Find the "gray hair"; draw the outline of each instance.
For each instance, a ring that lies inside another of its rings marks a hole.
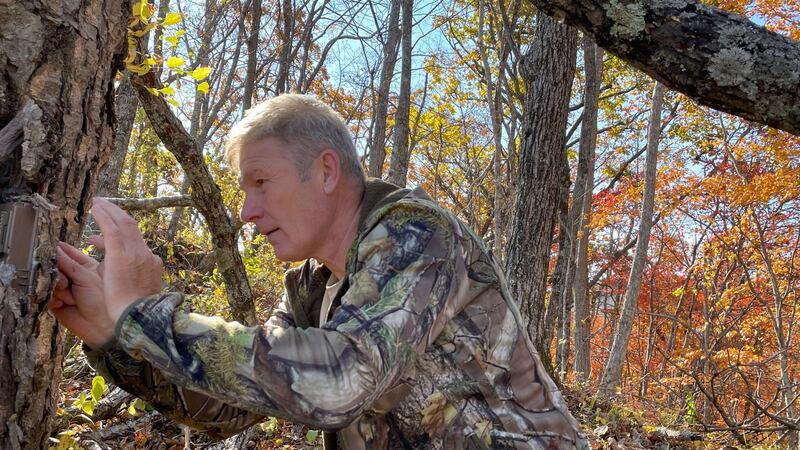
[[[238,167],[238,159],[242,146],[270,137],[278,138],[292,147],[287,156],[296,166],[301,179],[305,180],[308,176],[308,170],[313,160],[318,157],[322,150],[329,148],[335,151],[340,158],[342,171],[360,182],[365,179],[364,171],[360,163],[351,134],[342,117],[330,107],[314,97],[297,94],[283,94],[265,101],[246,111],[244,118],[234,126],[229,133],[226,145],[226,157],[234,168]]]

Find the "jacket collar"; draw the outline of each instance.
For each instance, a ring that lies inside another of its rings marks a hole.
[[[352,272],[354,268],[350,266],[355,262],[359,243],[368,230],[366,229],[368,220],[372,213],[386,205],[395,202],[408,195],[410,189],[406,188],[402,188],[394,184],[375,178],[367,178],[365,181],[365,186],[362,196],[358,230],[357,234],[348,252],[346,260],[346,267],[348,272]]]

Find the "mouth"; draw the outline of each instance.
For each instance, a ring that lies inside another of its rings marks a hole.
[[[261,234],[265,235],[268,239],[269,238],[271,234],[279,230],[279,228],[277,227],[272,229],[266,230]]]

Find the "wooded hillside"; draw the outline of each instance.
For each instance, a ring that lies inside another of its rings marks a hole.
[[[135,214],[149,243],[165,261],[168,285],[189,294],[192,309],[253,324],[265,320],[282,293],[281,275],[290,265],[276,261],[263,237],[237,219],[242,197],[222,153],[226,133],[251,105],[282,92],[310,93],[328,102],[348,121],[368,174],[422,188],[472,227],[502,261],[534,342],[598,446],[761,446],[800,448],[800,340],[794,327],[800,308],[800,8],[798,1],[637,1],[447,0],[265,1],[133,0],[125,65],[114,83],[115,138],[108,158],[95,158],[101,173],[87,176],[98,195],[111,198]],[[54,445],[139,445],[178,438],[176,429],[124,427],[149,415],[146,404],[121,395],[104,415],[97,409],[113,388],[92,377],[73,340],[67,338],[65,378],[58,393],[62,416],[55,421]],[[317,435],[272,422],[251,441],[260,449],[317,444]],[[666,438],[662,427],[687,433]],[[119,426],[117,434],[102,434],[108,426]],[[6,57],[4,71],[14,69]],[[2,110],[6,122],[14,112]]]

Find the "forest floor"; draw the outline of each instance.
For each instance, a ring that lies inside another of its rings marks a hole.
[[[189,432],[113,386],[98,385],[93,372],[86,363],[82,353],[73,349],[65,365],[65,376],[61,386],[62,400],[58,410],[59,414],[50,450],[102,450],[111,449],[162,450],[185,450],[187,441],[190,449],[222,450],[247,449],[263,450],[284,449],[322,449],[322,432],[273,418],[251,428],[248,432],[221,442],[212,440],[197,432]],[[563,392],[570,409],[588,434],[593,449],[672,449],[733,448],[703,440],[704,436],[687,426],[666,428],[661,426],[646,424],[639,414],[625,407],[582,394],[582,390],[566,387]],[[96,400],[90,395],[95,388]]]

